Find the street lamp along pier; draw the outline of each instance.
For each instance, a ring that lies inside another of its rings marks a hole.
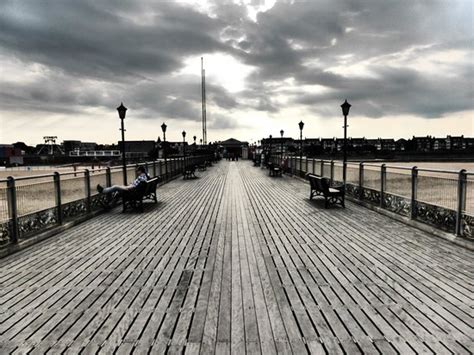
[[[342,111],[344,118],[344,125],[343,127],[344,131],[343,152],[343,183],[345,186],[346,182],[347,159],[347,126],[348,128],[347,121],[347,117],[349,114],[350,107],[352,106],[346,99],[343,104],[341,104]]]
[[[123,177],[124,185],[127,185],[127,179],[126,162],[126,158],[125,139],[125,135],[124,120],[126,116],[126,114],[127,108],[123,105],[122,101],[119,107],[117,107],[118,114],[121,121],[121,126],[120,130],[121,130],[122,152],[122,159]]]

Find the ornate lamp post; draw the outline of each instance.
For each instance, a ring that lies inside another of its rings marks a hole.
[[[165,179],[169,178],[168,177],[167,164],[166,144],[166,130],[167,126],[164,122],[161,126],[161,127],[163,134],[164,139],[163,140],[163,153],[165,164]]]
[[[269,135],[269,162],[271,162],[272,146],[272,135]]]
[[[344,118],[344,127],[343,125],[344,131],[343,152],[343,180],[344,186],[346,183],[346,175],[347,155],[347,126],[348,128],[347,121],[347,117],[349,114],[349,112],[351,105],[347,102],[347,98],[344,103],[341,105],[342,111]]]
[[[124,185],[127,185],[127,179],[126,162],[126,158],[125,153],[126,155],[125,142],[125,136],[124,121],[126,114],[127,108],[121,102],[121,104],[117,109],[119,117],[121,121],[121,129],[122,153],[122,159],[123,177]]]
[[[186,166],[186,151],[185,140],[186,132],[183,130],[182,134],[183,138],[183,173],[185,172]]]
[[[281,148],[280,146],[281,152],[281,161],[283,161],[283,140],[284,130],[280,130],[281,140]]]
[[[298,125],[299,125],[300,133],[300,167],[300,174],[302,170],[301,168],[302,166],[303,150],[302,132],[304,127],[304,124],[301,120]]]

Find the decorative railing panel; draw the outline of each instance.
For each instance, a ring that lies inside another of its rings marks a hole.
[[[362,199],[367,202],[375,204],[380,205],[380,198],[381,194],[380,191],[377,190],[364,187],[362,189]]]
[[[11,230],[10,226],[10,222],[6,221],[8,222],[1,222],[0,225],[0,247],[5,245],[9,243],[10,241],[10,230]]]
[[[411,215],[411,201],[408,199],[394,194],[388,193],[383,193],[383,207],[388,210],[407,217]]]
[[[91,195],[90,203],[90,207],[91,211],[94,211],[103,210],[104,208],[108,203],[108,196],[104,194],[97,194],[92,196]]]
[[[347,183],[345,186],[345,192],[349,195],[353,197],[358,198],[360,194],[360,190],[358,185],[350,184],[352,183]]]
[[[461,235],[467,238],[474,239],[474,216],[465,214],[463,216],[462,214],[461,229]]]
[[[58,225],[58,217],[56,208],[51,208],[40,211],[34,213],[22,216],[18,218],[18,225],[19,235],[20,239],[24,239],[29,237],[40,232],[42,232],[55,226]]]
[[[415,205],[415,211],[416,219],[423,222],[431,225],[448,232],[454,233],[455,229],[456,221],[456,212],[453,210],[447,209],[440,206],[437,206],[417,201]]]
[[[63,220],[69,220],[74,219],[80,216],[84,215],[88,213],[87,203],[87,199],[80,199],[82,200],[78,200],[63,204],[62,208],[62,212]]]

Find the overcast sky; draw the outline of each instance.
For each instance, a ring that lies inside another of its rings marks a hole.
[[[119,140],[119,121],[116,108],[122,100],[128,108],[126,126],[128,139],[155,139],[161,135],[160,125],[166,121],[170,140],[181,139],[181,130],[201,138],[200,56],[205,58],[208,101],[208,142],[233,137],[251,142],[283,130],[286,136],[298,137],[298,121],[305,121],[304,137],[342,137],[342,121],[340,105],[346,98],[353,105],[349,118],[349,137],[407,137],[430,134],[440,136],[451,134],[473,136],[474,102],[473,0],[340,0],[286,1],[254,0],[238,1],[217,0],[213,1],[23,0],[1,0],[0,7],[0,143],[10,143],[20,140],[31,144],[40,143],[44,135],[57,135],[59,140],[72,139],[110,143]]]

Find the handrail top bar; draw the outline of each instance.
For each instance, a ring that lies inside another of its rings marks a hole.
[[[345,164],[350,165],[360,165],[362,162],[364,166],[380,168],[383,163],[387,169],[396,169],[407,170],[411,170],[417,165],[410,166],[390,165],[384,162],[376,163],[369,161],[349,161]],[[430,172],[441,173],[458,174],[461,169],[451,170],[444,169],[428,168],[423,168],[417,167],[418,171]],[[342,165],[342,160],[327,160],[323,159],[311,158],[319,162],[330,163],[333,161],[335,162],[333,163]],[[473,175],[474,171],[466,171],[466,175]]]
[[[54,177],[55,174],[54,173],[50,173],[48,174],[38,175],[24,176],[14,177],[15,181],[31,180],[34,179],[50,177]]]
[[[434,169],[436,168],[418,168],[417,166],[417,170],[420,171],[427,172],[444,173],[459,174],[460,170],[462,170],[463,169],[456,170]],[[474,172],[468,172],[470,173],[474,173]]]

